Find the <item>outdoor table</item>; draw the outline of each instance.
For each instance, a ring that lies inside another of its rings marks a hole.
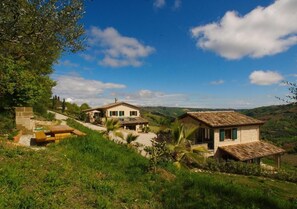
[[[57,140],[71,136],[73,134],[71,134],[74,130],[74,129],[66,125],[56,125],[58,126],[53,126],[49,127],[49,129],[52,134]]]

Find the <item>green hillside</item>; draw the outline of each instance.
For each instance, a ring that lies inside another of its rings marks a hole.
[[[231,110],[229,109],[216,109],[198,108],[192,108],[174,107],[169,107],[158,106],[154,107],[142,107],[141,110],[144,113],[148,113],[148,112],[153,114],[166,116],[169,117],[175,118],[187,112],[200,111],[217,110]]]
[[[261,128],[261,134],[263,138],[270,140],[278,144],[282,145],[285,143],[292,142],[297,140],[297,105],[281,105],[279,106],[275,106],[261,107],[253,109],[247,110],[242,110],[241,112],[247,115],[264,121],[265,123]]]
[[[296,208],[297,204],[296,184],[287,182],[256,177],[251,177],[213,173],[195,173],[184,170],[179,171],[171,167],[159,167],[156,174],[150,171],[148,159],[141,156],[132,149],[124,145],[119,145],[106,139],[99,133],[88,129],[71,121],[69,125],[76,127],[89,135],[65,140],[58,144],[53,144],[46,149],[37,151],[7,144],[6,141],[0,141],[0,208],[128,208],[142,208],[146,209],[155,208],[269,208]]]

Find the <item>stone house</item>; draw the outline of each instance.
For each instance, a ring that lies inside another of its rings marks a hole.
[[[264,124],[264,122],[247,116],[234,111],[208,111],[204,112],[189,112],[179,117],[179,121],[186,125],[199,127],[192,137],[193,144],[199,146],[203,146],[209,150],[209,156],[213,156],[217,158],[230,159],[247,162],[260,163],[261,157],[274,156],[278,167],[280,166],[281,154],[284,153],[284,150],[270,143],[260,140],[260,126]]]

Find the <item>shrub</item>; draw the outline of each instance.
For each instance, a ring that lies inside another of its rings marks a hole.
[[[55,114],[50,112],[49,112],[45,114],[45,119],[51,121],[55,120]]]
[[[235,161],[219,162],[213,159],[209,158],[210,159],[207,159],[205,163],[199,165],[199,167],[203,169],[217,172],[221,172],[237,174],[252,176],[262,176],[275,179],[293,182],[297,182],[297,176],[296,172],[292,171],[287,171],[280,169],[277,171],[270,171],[262,170],[260,166],[255,164],[250,164],[242,162]]]
[[[172,161],[172,157],[169,151],[166,146],[166,142],[159,142],[159,143],[152,140],[153,147],[145,147],[144,150],[149,154],[150,158],[149,163],[150,169],[156,171],[157,166],[159,165],[163,165],[167,163]]]
[[[142,132],[147,133],[151,130],[150,129],[148,126],[143,126],[142,128]]]
[[[14,114],[10,111],[4,111],[0,110],[0,135],[3,134],[10,133],[15,127],[15,123]]]

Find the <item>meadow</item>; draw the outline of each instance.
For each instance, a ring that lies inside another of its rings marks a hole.
[[[288,182],[259,177],[206,172],[197,173],[182,169],[178,170],[169,164],[158,167],[156,173],[150,170],[149,161],[127,146],[115,143],[104,138],[100,133],[88,129],[72,121],[68,121],[70,125],[88,134],[87,136],[67,139],[57,144],[50,144],[46,149],[34,150],[7,144],[5,140],[0,141],[0,208],[297,208],[297,201],[296,184]]]

